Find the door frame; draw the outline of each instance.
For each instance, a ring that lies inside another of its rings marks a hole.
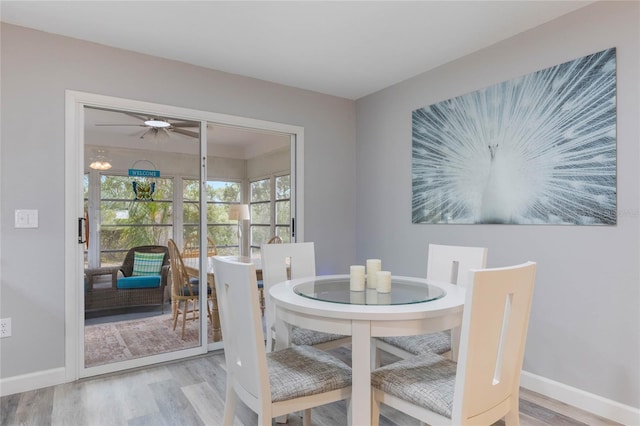
[[[201,178],[206,175],[206,123],[242,127],[291,135],[291,174],[292,188],[291,217],[295,224],[295,241],[304,241],[304,200],[303,196],[304,180],[304,128],[299,126],[167,105],[69,90],[65,90],[65,96],[65,279],[65,377],[68,382],[81,378],[118,371],[201,354],[209,350],[223,348],[223,343],[215,343],[207,346],[207,333],[201,333],[201,343],[197,347],[89,368],[84,368],[84,316],[82,288],[84,264],[82,245],[78,241],[78,219],[84,216],[83,200],[84,150],[84,107],[88,106],[127,111],[141,111],[201,122]],[[206,330],[208,317],[201,315],[201,330]],[[201,259],[201,284],[207,282]],[[206,215],[201,215],[201,227],[206,230]],[[206,247],[206,235],[201,233],[202,243]],[[201,309],[205,307],[206,299],[202,298]],[[204,199],[201,191],[201,206]]]

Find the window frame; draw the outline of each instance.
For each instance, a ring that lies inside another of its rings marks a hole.
[[[248,182],[248,202],[251,212],[253,205],[269,204],[269,224],[259,223],[254,223],[253,214],[249,223],[249,251],[252,257],[259,256],[261,245],[267,242],[269,238],[273,237],[276,233],[278,228],[288,228],[289,242],[292,238],[291,233],[291,176],[291,172],[277,172],[268,175],[252,178]],[[252,201],[253,194],[252,191],[252,183],[263,181],[269,179],[269,200]],[[276,179],[289,175],[289,198],[284,198],[276,199]],[[276,223],[277,211],[276,207],[278,202],[289,202],[289,219],[287,225]],[[267,240],[260,242],[260,244],[254,244],[253,237],[253,228],[269,228]]]

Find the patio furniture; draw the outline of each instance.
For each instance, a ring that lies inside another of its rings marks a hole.
[[[164,313],[165,292],[169,268],[169,253],[166,246],[154,245],[146,245],[132,248],[128,251],[121,266],[90,268],[85,270],[85,311],[89,311],[148,305],[160,305]],[[134,267],[144,263],[148,266],[152,264],[153,268],[158,267],[157,273],[152,271],[134,272]],[[102,275],[110,275],[111,279],[107,282],[100,282],[95,278]],[[140,261],[140,254],[136,263],[136,252],[147,256],[146,260]]]
[[[182,258],[196,258],[200,256],[200,241],[198,236],[195,236],[188,239],[185,243],[181,254]],[[207,257],[215,256],[218,254],[217,250],[217,246],[213,240],[209,236],[207,239]]]
[[[174,241],[171,238],[168,242],[170,255],[171,275],[172,279],[171,292],[172,304],[173,326],[173,330],[176,329],[178,317],[182,314],[182,332],[181,336],[184,340],[185,327],[188,320],[197,320],[199,317],[199,285],[191,283],[182,258]],[[208,318],[212,321],[211,309],[209,303],[212,297],[212,289],[207,285],[207,292],[208,296],[207,305],[207,310]],[[211,325],[213,329],[213,321]]]

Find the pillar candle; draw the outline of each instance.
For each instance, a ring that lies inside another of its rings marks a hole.
[[[366,299],[365,292],[363,291],[351,291],[350,294],[350,302],[351,304],[364,305],[366,304]]]
[[[362,265],[352,265],[350,268],[350,291],[364,291],[365,285],[365,267]]]
[[[367,286],[367,288],[371,288],[376,289],[376,273],[381,270],[381,259],[368,259],[366,262]]]
[[[391,289],[391,275],[390,271],[378,271],[376,274],[376,288],[379,293],[390,293]]]
[[[377,305],[378,303],[378,294],[376,290],[377,289],[367,289],[365,293],[366,299],[366,304],[369,305]]]
[[[377,298],[378,305],[390,305],[391,303],[391,293],[382,293],[376,292],[378,293]]]

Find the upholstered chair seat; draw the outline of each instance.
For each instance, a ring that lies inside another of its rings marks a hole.
[[[425,354],[399,361],[376,370],[372,373],[371,382],[373,387],[416,405],[437,413],[447,418],[451,418],[457,364],[449,359],[433,353],[425,353]]]

